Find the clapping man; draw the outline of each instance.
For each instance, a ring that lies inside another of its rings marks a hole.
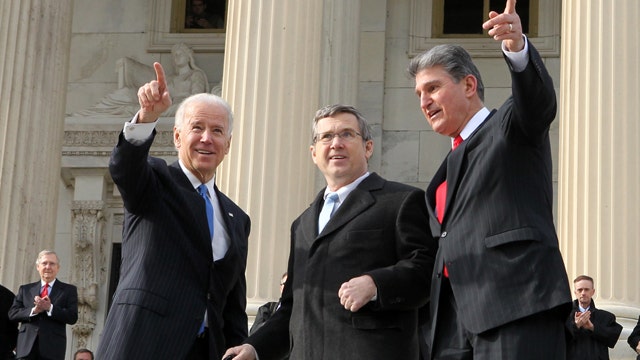
[[[20,286],[18,292],[9,312],[9,319],[21,322],[17,343],[16,354],[18,359],[34,360],[39,359],[64,360],[66,351],[66,325],[75,324],[78,318],[78,298],[76,286],[62,282],[57,277],[60,266],[59,259],[54,251],[44,250],[39,253],[36,262],[36,268],[40,275],[40,281]]]

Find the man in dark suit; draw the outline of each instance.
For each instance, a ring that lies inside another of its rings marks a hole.
[[[388,180],[368,171],[368,160],[373,152],[373,142],[369,126],[359,112],[351,106],[333,105],[318,110],[314,119],[311,158],[324,175],[327,185],[316,197],[312,204],[292,223],[288,276],[283,293],[281,306],[268,321],[240,347],[229,349],[225,355],[235,354],[234,360],[254,359],[258,355],[261,360],[280,359],[290,351],[290,359],[417,359],[419,353],[418,330],[418,309],[428,301],[429,274],[433,267],[436,243],[427,233],[427,217],[422,190]]]
[[[489,20],[482,25],[495,40],[500,41],[511,74],[513,95],[497,110],[490,111],[483,105],[484,89],[480,75],[469,54],[459,45],[439,45],[412,59],[407,72],[415,79],[415,91],[419,98],[422,112],[435,132],[450,137],[457,147],[449,153],[429,184],[426,193],[431,235],[440,241],[432,280],[430,344],[432,359],[565,359],[564,323],[571,304],[569,284],[554,227],[552,211],[552,165],[548,130],[556,114],[556,98],[552,81],[537,51],[522,33],[520,18],[515,11],[515,0],[508,0],[504,13],[489,12]]]
[[[268,302],[260,306],[257,311],[254,321],[249,331],[249,334],[252,334],[258,330],[275,312],[280,307],[281,299],[277,299],[279,300],[275,302]],[[287,279],[287,274],[286,272],[282,274],[279,285],[280,293],[281,298],[284,286]]]
[[[567,352],[567,360],[609,360],[609,352],[608,348],[614,348],[622,331],[623,327],[616,322],[616,318],[614,314],[604,310],[596,308],[595,304],[592,298],[595,293],[594,283],[593,278],[585,275],[580,275],[574,281],[575,293],[577,298],[573,304],[573,309],[566,322],[566,326],[569,334]]]
[[[637,324],[634,328],[631,333],[628,337],[627,341],[631,348],[638,354],[636,358],[638,360],[640,360],[640,316],[637,323]]]
[[[215,171],[229,150],[232,131],[232,114],[229,105],[220,97],[205,93],[193,95],[182,102],[176,113],[174,129],[174,143],[178,151],[178,161],[170,165],[160,159],[148,156],[154,138],[157,119],[172,104],[163,69],[159,63],[154,63],[157,79],[142,86],[138,92],[140,109],[132,121],[126,123],[111,157],[109,169],[124,201],[125,219],[123,230],[121,274],[96,355],[100,359],[219,359],[226,347],[239,344],[247,337],[246,290],[245,272],[250,224],[250,218],[215,186]]]
[[[48,250],[44,250],[39,253],[36,262],[36,267],[41,277],[40,281],[20,286],[17,294],[9,312],[9,319],[21,323],[17,342],[16,355],[18,359],[41,359],[64,360],[66,351],[66,324],[75,324],[78,317],[78,298],[76,286],[64,283],[56,278],[60,265],[59,260],[55,252]]]
[[[9,309],[12,305],[15,298],[15,294],[4,286],[0,285],[0,360],[15,359],[14,352],[13,352],[16,346],[18,331],[17,322],[11,321],[8,316]]]

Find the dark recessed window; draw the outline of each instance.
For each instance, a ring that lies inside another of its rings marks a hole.
[[[483,22],[487,20],[489,11],[503,12],[506,4],[506,0],[433,0],[433,23],[432,36],[436,38],[441,37],[479,37],[486,36],[481,26]],[[524,33],[531,37],[537,36],[537,20],[538,0],[519,0],[516,5],[516,10],[521,20]]]

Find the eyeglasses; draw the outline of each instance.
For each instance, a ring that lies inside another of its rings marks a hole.
[[[350,142],[355,140],[357,136],[363,136],[354,130],[350,129],[347,129],[337,133],[328,132],[317,135],[314,139],[314,143],[319,142],[323,144],[330,144],[336,136],[342,140],[347,141],[345,142]]]

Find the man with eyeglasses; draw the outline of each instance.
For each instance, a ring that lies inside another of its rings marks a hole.
[[[373,141],[369,125],[359,111],[348,105],[331,105],[318,110],[313,123],[311,157],[325,178],[327,185],[316,197],[312,204],[292,223],[289,265],[280,308],[261,328],[247,339],[245,344],[227,350],[225,356],[236,360],[255,359],[258,355],[260,360],[278,359],[290,353],[290,359],[340,359],[344,358],[379,359],[417,359],[419,355],[418,328],[419,323],[418,310],[428,302],[429,275],[433,268],[437,243],[427,233],[427,214],[423,190],[387,180],[368,170],[368,161],[373,153]]]

